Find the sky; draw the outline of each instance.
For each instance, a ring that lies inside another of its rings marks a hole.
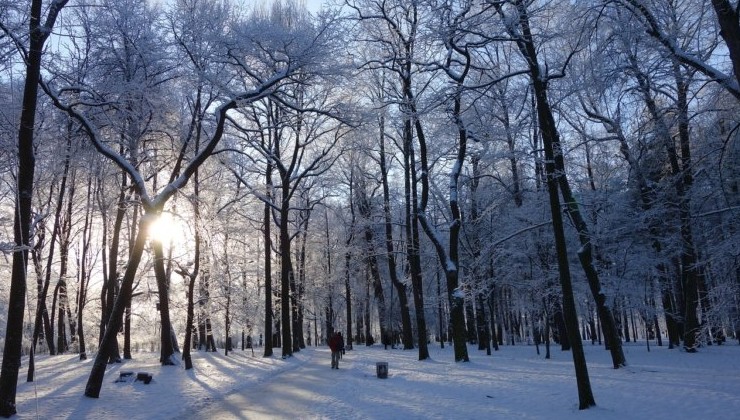
[[[315,12],[321,9],[321,4],[325,1],[323,0],[306,0],[306,7],[313,12]]]
[[[312,12],[316,12],[320,10],[322,5],[324,4],[326,0],[305,0],[307,8]]]
[[[740,346],[733,342],[720,346],[704,347],[694,354],[652,344],[649,352],[643,343],[626,343],[624,348],[629,365],[623,369],[613,370],[609,353],[600,346],[585,345],[591,384],[597,406],[587,410],[578,410],[578,399],[571,354],[553,346],[551,359],[545,359],[543,346],[539,355],[533,345],[506,345],[489,357],[474,346],[469,347],[471,363],[455,363],[449,345],[443,350],[433,342],[430,347],[431,359],[419,362],[417,350],[384,349],[380,346],[357,346],[343,357],[337,370],[330,369],[330,353],[327,347],[308,348],[285,360],[277,356],[263,359],[261,349],[223,353],[194,352],[194,369],[186,372],[182,366],[164,367],[158,365],[158,353],[147,352],[135,353],[133,359],[120,364],[109,365],[99,399],[84,398],[83,392],[93,359],[79,362],[77,355],[41,356],[37,358],[37,379],[32,383],[25,382],[26,359],[21,369],[17,399],[19,419],[281,419],[556,419],[610,420],[637,419],[725,419],[735,417],[740,410]],[[154,379],[148,384],[131,380],[116,382],[122,371],[151,373]],[[388,362],[388,377],[382,380],[376,376],[376,362]]]

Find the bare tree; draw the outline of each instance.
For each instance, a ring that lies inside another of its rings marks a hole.
[[[38,90],[44,46],[62,9],[68,0],[53,0],[47,11],[46,19],[42,22],[43,0],[32,0],[30,7],[29,32],[29,44],[27,48],[21,43],[21,36],[10,32],[3,23],[2,30],[13,39],[26,64],[26,76],[23,95],[23,102],[18,133],[18,162],[17,185],[14,221],[14,242],[13,265],[11,277],[11,287],[0,383],[0,416],[9,417],[16,413],[15,399],[20,365],[26,289],[28,255],[30,247],[33,188],[35,167],[34,144],[34,135]]]

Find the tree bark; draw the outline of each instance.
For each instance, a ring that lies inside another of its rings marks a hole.
[[[13,229],[15,249],[13,254],[7,322],[2,364],[0,375],[0,416],[9,417],[16,413],[16,396],[18,375],[21,363],[23,332],[23,321],[25,306],[28,255],[31,244],[32,206],[35,165],[34,146],[34,135],[38,90],[42,55],[45,42],[51,32],[57,17],[67,0],[53,2],[48,11],[46,22],[42,25],[41,21],[42,7],[42,0],[32,0],[31,4],[29,25],[30,43],[26,58],[26,72],[18,136],[18,165],[16,198]]]
[[[282,352],[281,356],[284,358],[292,356],[292,337],[291,318],[290,285],[293,280],[294,273],[291,258],[291,241],[289,231],[290,190],[289,179],[281,174],[282,188],[282,194],[280,202],[279,233],[279,241],[281,272],[281,342]]]
[[[732,4],[727,0],[712,0],[712,5],[716,13],[720,29],[720,35],[725,41],[733,67],[735,77],[740,87],[740,18],[737,8],[733,9]]]
[[[264,259],[265,293],[264,297],[265,301],[264,328],[265,340],[263,357],[271,357],[273,354],[273,347],[272,338],[273,334],[272,279],[272,238],[271,227],[272,223],[270,198],[272,197],[272,165],[268,162],[266,172],[266,198],[263,211],[263,223]]]

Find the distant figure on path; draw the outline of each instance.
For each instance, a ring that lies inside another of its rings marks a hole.
[[[338,369],[338,365],[341,353],[342,342],[342,338],[339,334],[335,332],[331,336],[328,343],[331,350],[331,369]]]

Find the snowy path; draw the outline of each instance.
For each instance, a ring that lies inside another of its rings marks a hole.
[[[352,351],[347,351],[337,371],[330,368],[330,351],[326,348],[310,348],[303,350],[290,362],[294,365],[261,381],[216,400],[192,413],[191,419],[418,419],[474,418],[477,413],[497,414],[501,418],[511,418],[510,411],[493,408],[493,398],[486,393],[491,387],[475,385],[489,376],[487,371],[481,377],[469,371],[470,376],[453,377],[451,371],[469,370],[463,366],[431,360],[418,362],[418,351],[384,350],[380,347],[369,348],[362,346]],[[389,362],[389,374],[387,379],[376,378],[375,366],[378,361]],[[459,405],[465,399],[465,409],[461,411]]]
[[[356,364],[352,359],[352,352],[347,352],[340,364],[340,370],[330,369],[330,354],[328,349],[308,349],[303,353],[310,353],[306,361],[297,361],[295,366],[271,377],[263,382],[228,395],[222,400],[214,401],[201,412],[194,415],[192,419],[253,419],[340,418],[344,417],[355,418],[362,418],[362,414],[355,412],[351,403],[356,393],[361,391],[356,385],[358,372]],[[368,376],[360,374],[361,378]]]

